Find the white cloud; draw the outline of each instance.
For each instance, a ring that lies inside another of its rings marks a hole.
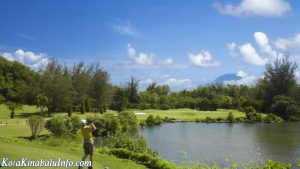
[[[169,85],[171,87],[183,87],[191,85],[192,82],[191,79],[179,79],[173,78],[169,78],[167,79],[161,84],[165,85]]]
[[[220,3],[216,3],[214,4],[218,11],[223,14],[225,15],[238,16],[254,16],[275,17],[280,17],[284,15],[290,11],[291,7],[289,3],[285,0],[242,0],[239,4],[235,5],[233,5],[229,3],[225,5]]]
[[[169,66],[174,64],[173,60],[171,58],[167,58],[167,59],[161,61],[159,64],[163,66]]]
[[[232,42],[227,44],[227,48],[229,49],[229,55],[232,56],[233,56],[233,57],[238,55],[236,50],[237,46],[236,43]]]
[[[217,67],[221,65],[221,63],[217,61],[214,61],[212,57],[212,56],[209,51],[203,50],[198,54],[196,54],[188,53],[188,57],[192,63],[194,65],[200,67]]]
[[[281,49],[286,50],[294,50],[292,51],[296,50],[300,51],[300,33],[296,34],[294,37],[288,38],[279,38],[274,42],[275,46]]]
[[[135,64],[142,65],[153,65],[154,63],[154,56],[153,54],[149,54],[141,52],[142,53],[137,54],[135,50],[131,45],[132,44],[128,44],[127,47],[127,49],[128,57],[132,59],[135,63]]]
[[[29,51],[25,51],[21,49],[19,49],[12,53],[7,52],[1,53],[0,54],[0,55],[7,59],[11,61],[17,61],[27,65],[32,68],[35,69],[37,69],[41,67],[42,66],[46,65],[49,61],[48,57],[47,55],[42,53],[37,53],[39,54]]]
[[[260,66],[265,65],[267,63],[267,59],[264,59],[259,56],[256,52],[255,48],[249,43],[247,43],[239,47],[240,52],[243,56],[244,62],[249,65],[253,65]]]
[[[149,79],[139,81],[139,84],[142,85],[149,85],[153,83],[154,81],[152,79],[148,78]]]
[[[238,70],[237,76],[241,77],[244,78],[242,77],[247,77],[249,75],[247,73],[240,70],[239,72]]]
[[[277,52],[273,50],[269,43],[269,42],[268,38],[266,34],[262,32],[255,32],[254,34],[254,38],[259,47],[260,47],[261,51],[269,56],[273,59],[274,59],[278,56]]]
[[[240,70],[239,72],[238,70],[237,76],[241,77],[241,79],[240,80],[236,80],[226,81],[223,83],[228,84],[243,85],[254,85],[257,81],[260,78],[252,75],[249,75],[245,72]]]
[[[118,23],[114,25],[114,29],[118,31],[121,34],[129,36],[137,36],[138,34],[134,28],[133,28],[132,24],[128,21],[124,22],[125,21],[118,20]]]

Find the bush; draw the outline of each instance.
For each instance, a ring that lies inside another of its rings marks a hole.
[[[80,128],[79,119],[77,116],[70,117],[56,116],[46,121],[45,128],[49,131],[55,136],[58,137],[62,137],[62,136],[66,137],[70,136],[72,137],[76,135],[78,129]]]
[[[103,140],[102,139],[101,145],[105,147],[112,148],[122,148],[135,152],[141,152],[139,153],[147,152],[151,152],[149,151],[148,150],[148,144],[146,139],[142,136],[138,135],[133,137],[130,135],[126,133],[116,133],[118,134],[108,136],[108,137]]]
[[[172,122],[177,119],[166,117],[164,117],[163,120],[163,122],[171,123]]]
[[[120,132],[122,130],[122,126],[118,117],[114,116],[115,115],[108,113],[106,113],[101,116],[97,114],[96,115],[87,117],[87,119],[93,122],[97,129],[95,135],[107,136],[113,134]],[[128,129],[127,127],[129,126],[126,126],[127,130]]]
[[[162,122],[162,120],[160,116],[158,114],[155,118],[155,125],[160,125]]]
[[[162,104],[161,106],[160,104],[160,109],[163,110],[167,110],[171,109],[171,106],[167,104]]]
[[[278,122],[282,121],[282,118],[279,117],[271,113],[272,114],[269,114],[263,118],[263,122],[269,123],[274,122]]]
[[[231,123],[235,122],[234,121],[234,116],[232,112],[229,112],[228,117],[227,115],[227,120]]]
[[[34,139],[37,138],[37,137],[41,132],[44,127],[45,123],[45,120],[40,116],[31,116],[30,118],[29,116],[28,123],[29,125],[31,130],[32,136],[30,136]]]
[[[195,121],[197,123],[201,122],[202,121],[198,118],[196,118]]]
[[[135,162],[143,165],[150,169],[175,169],[177,168],[176,165],[160,158],[147,153],[136,153],[125,149],[119,148],[117,149],[111,149],[109,153],[110,154],[115,156],[119,158],[128,159],[135,161]]]
[[[140,126],[140,127],[144,128],[146,124],[146,121],[145,120],[141,120],[139,124]]]
[[[139,128],[138,121],[134,113],[132,112],[122,112],[118,114],[118,117],[120,121],[122,132],[127,132],[131,134],[132,135],[134,135],[138,133],[139,132]]]
[[[221,117],[218,117],[216,120],[219,122],[223,120]]]
[[[244,107],[243,106],[242,111],[245,112],[246,116],[247,116],[249,115],[247,114],[255,113],[256,113],[256,112],[255,108],[251,106],[246,106],[248,107]],[[248,118],[249,117],[247,117],[247,118]]]
[[[204,121],[207,123],[211,123],[216,122],[216,121],[217,120],[210,117],[208,115]]]
[[[155,119],[153,115],[149,115],[146,120],[146,124],[147,126],[151,126],[155,125]]]
[[[294,116],[290,116],[288,121],[294,122],[299,121],[300,121],[300,115],[292,115]]]
[[[300,114],[300,111],[296,104],[295,100],[291,98],[286,96],[279,95],[275,97],[274,96],[273,102],[271,106],[271,111],[272,113],[281,117],[285,120],[288,120],[290,116],[296,116]]]

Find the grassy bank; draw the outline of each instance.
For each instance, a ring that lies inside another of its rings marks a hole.
[[[83,152],[79,151],[73,151],[61,148],[30,144],[30,143],[26,144],[6,143],[0,143],[0,148],[1,152],[0,159],[4,157],[8,158],[12,160],[18,160],[25,157],[31,160],[37,160],[42,159],[46,160],[62,158],[63,161],[68,159],[73,161],[77,161],[82,158]],[[111,169],[121,169],[119,168],[126,169],[147,169],[144,166],[137,164],[131,160],[119,159],[115,157],[106,155],[102,155],[96,152],[95,151],[94,164],[94,168],[101,169],[105,167],[109,167]],[[38,169],[44,167],[25,167],[31,169]],[[63,167],[49,167],[52,169],[59,169]],[[79,167],[67,167],[72,169],[76,169]]]
[[[191,109],[187,109],[183,108],[184,109],[180,109],[160,110],[156,110],[152,109],[146,110],[133,110],[133,112],[137,113],[137,118],[140,120],[144,120],[150,115],[156,116],[158,115],[163,118],[165,117],[177,119],[175,120],[180,121],[195,121],[195,119],[199,119],[202,120],[206,118],[206,117],[217,118],[223,118],[223,119],[227,118],[229,112],[232,112],[234,115],[234,117],[245,117],[245,114],[237,110],[227,109],[219,109],[215,111],[200,111]]]

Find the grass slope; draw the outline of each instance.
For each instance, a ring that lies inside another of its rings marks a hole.
[[[20,145],[14,144],[0,143],[0,148],[1,152],[0,157],[2,163],[2,158],[8,158],[11,160],[19,160],[22,158],[28,158],[31,160],[37,160],[41,159],[48,160],[52,159],[54,160],[60,157],[64,160],[70,159],[71,160],[76,161],[81,159],[83,154],[82,152],[76,151],[65,150],[60,148],[48,147],[37,145],[27,144],[29,145]],[[119,159],[111,156],[101,155],[95,151],[94,164],[94,169],[103,169],[107,166],[110,169],[147,169],[144,166],[137,164],[132,161],[128,160]],[[25,167],[28,169],[38,169],[44,167]],[[47,167],[53,169],[60,169],[65,167]],[[67,167],[72,169],[76,169],[79,167]]]
[[[161,110],[157,110],[152,109],[148,110],[135,110],[132,112],[142,112],[147,114],[138,114],[137,117],[140,120],[145,120],[150,114],[154,116],[158,115],[163,118],[165,117],[174,118],[177,120],[184,121],[193,121],[196,119],[204,119],[207,117],[216,118],[220,117],[221,118],[227,118],[229,112],[231,112],[233,113],[235,118],[238,117],[245,117],[245,114],[237,110],[227,109],[219,109],[216,111],[201,111],[190,109],[181,109]]]

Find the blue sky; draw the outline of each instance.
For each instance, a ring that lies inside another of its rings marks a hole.
[[[110,73],[112,83],[119,85],[125,83],[132,76],[138,79],[142,88],[155,81],[159,84],[168,84],[175,90],[194,87],[201,84],[206,84],[212,81],[217,77],[225,73],[235,73],[243,77],[240,81],[234,83],[250,84],[259,78],[264,70],[264,65],[272,61],[276,55],[280,56],[284,51],[288,51],[292,60],[300,63],[300,1],[294,0],[230,0],[226,1],[198,0],[181,1],[177,0],[156,0],[98,1],[68,0],[60,1],[46,0],[42,1],[34,0],[21,1],[17,0],[2,0],[0,4],[2,8],[0,14],[0,54],[11,60],[17,60],[30,66],[34,69],[46,63],[49,57],[56,57],[63,63],[71,65],[75,62],[84,61],[88,63],[99,62]]]

